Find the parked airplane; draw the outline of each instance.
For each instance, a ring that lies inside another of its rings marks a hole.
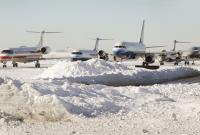
[[[123,42],[116,43],[113,49],[114,60],[118,59],[116,58],[127,59],[136,59],[140,57],[144,58],[143,65],[144,66],[148,66],[148,64],[156,62],[155,61],[155,53],[146,52],[146,49],[149,48],[164,47],[162,46],[156,46],[146,47],[144,43],[144,28],[145,22],[143,19],[142,31],[141,29],[141,34],[139,42],[127,42],[121,41]]]
[[[61,33],[59,32],[48,32],[44,31],[40,32],[30,31],[26,31],[28,32],[35,33],[39,33],[41,34],[39,42],[35,47],[29,47],[23,46],[15,48],[10,48],[2,50],[0,56],[0,62],[3,63],[3,68],[5,68],[7,67],[6,63],[9,61],[11,61],[13,65],[13,67],[18,67],[18,62],[21,63],[36,62],[35,65],[36,68],[39,68],[40,66],[39,60],[45,59],[41,56],[43,56],[43,54],[48,54],[50,51],[51,50],[50,47],[46,46],[43,46],[43,40],[44,34],[49,33]]]
[[[174,65],[178,65],[179,62],[184,61],[184,58],[182,57],[183,51],[179,50],[180,51],[176,51],[176,47],[177,43],[191,43],[189,42],[185,42],[174,40],[174,45],[173,49],[169,51],[165,50],[162,50],[162,53],[160,55],[161,59],[160,61],[160,65],[164,65],[164,62],[174,62]]]
[[[195,47],[197,46],[193,47],[190,49],[190,52],[188,56],[190,57],[188,58],[198,58],[199,60],[200,56],[200,47]]]
[[[189,52],[187,56],[186,54],[185,61],[185,65],[189,65],[191,63],[188,61],[192,61],[192,65],[195,65],[195,61],[199,60],[198,61],[200,60],[200,47],[195,46],[193,47],[191,49],[190,48],[188,52]]]
[[[94,58],[98,58],[98,55],[103,58],[107,59],[106,55],[108,55],[102,50],[98,51],[99,41],[102,40],[112,40],[110,39],[105,39],[97,38],[94,40],[96,40],[94,49],[92,50],[76,50],[72,51],[70,57],[71,61],[75,61],[79,60],[84,61]]]

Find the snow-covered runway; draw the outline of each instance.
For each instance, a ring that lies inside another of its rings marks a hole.
[[[164,66],[157,70],[138,69],[133,67],[132,62],[128,63],[121,63],[107,62],[99,60],[92,60],[85,62],[76,62],[74,63],[66,61],[44,61],[49,68],[36,69],[23,67],[18,69],[9,68],[0,70],[0,105],[1,109],[0,122],[0,133],[3,134],[90,134],[179,134],[199,134],[200,130],[200,126],[199,122],[200,118],[200,85],[198,81],[200,73],[200,69],[198,66],[188,67],[182,66],[178,67],[168,66]]]

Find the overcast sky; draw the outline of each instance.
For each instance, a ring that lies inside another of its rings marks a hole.
[[[124,41],[138,41],[139,39],[142,22],[143,18],[146,20],[145,33],[145,42],[147,46],[154,45],[159,45],[163,42],[168,45],[172,45],[172,41],[175,39],[183,41],[190,41],[197,45],[200,45],[200,18],[199,16],[200,10],[199,6],[200,2],[199,0],[0,0],[0,45],[0,49],[24,45],[31,46],[36,45],[39,39],[39,35],[24,32],[27,30],[42,31],[40,30],[53,31],[57,31],[64,32],[61,34],[51,34],[45,36],[45,44],[50,46],[54,49],[79,48],[85,49],[94,48],[94,41],[89,40],[88,38],[102,37],[103,38],[113,38],[113,41],[102,41],[100,44],[100,48],[108,50],[112,49],[114,42],[123,40]],[[185,49],[193,45],[179,45],[179,49]]]

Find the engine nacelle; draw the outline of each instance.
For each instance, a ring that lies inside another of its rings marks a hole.
[[[155,62],[155,58],[154,55],[148,55],[145,57],[145,61],[148,63],[154,63]]]
[[[101,50],[98,52],[99,56],[104,56],[105,54],[106,53],[102,50]]]
[[[98,53],[100,59],[106,60],[110,59],[108,57],[108,53],[107,53],[102,50],[101,49]]]
[[[51,51],[50,47],[46,46],[47,47],[42,47],[40,50],[42,54],[47,54],[51,52]]]

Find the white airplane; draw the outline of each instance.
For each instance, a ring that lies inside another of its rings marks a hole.
[[[2,50],[0,54],[0,62],[3,63],[3,68],[5,68],[7,67],[6,63],[10,61],[12,62],[13,66],[14,67],[18,67],[18,63],[23,63],[34,62],[34,61],[36,62],[35,65],[36,68],[40,68],[40,65],[39,60],[43,60],[45,58],[41,57],[44,55],[42,54],[48,54],[50,51],[51,50],[50,47],[46,46],[43,46],[43,38],[45,33],[61,33],[59,32],[48,32],[44,31],[40,32],[30,31],[26,31],[28,32],[35,33],[39,33],[41,34],[39,42],[35,47],[29,47],[23,46],[15,48],[10,48]]]
[[[99,41],[102,40],[112,40],[110,39],[105,39],[98,38],[94,39],[96,40],[94,49],[92,50],[75,50],[71,52],[70,57],[71,61],[76,61],[81,60],[79,61],[84,61],[94,58],[98,58],[98,55],[100,55],[100,57],[106,57],[106,53],[102,50],[98,51]]]
[[[164,62],[175,62],[174,65],[178,65],[179,62],[184,61],[183,57],[182,56],[183,52],[186,52],[184,51],[180,51],[182,50],[176,51],[176,44],[179,43],[183,43],[181,44],[186,43],[192,43],[190,42],[185,42],[174,40],[174,46],[172,50],[171,51],[163,50],[162,49],[162,53],[160,55],[161,59],[160,61],[160,65],[164,65]]]
[[[190,48],[188,52],[189,52],[185,57],[185,65],[189,65],[191,63],[188,61],[192,61],[192,65],[195,65],[195,61],[199,61],[200,59],[200,47],[195,46],[191,48]]]
[[[144,28],[145,22],[143,19],[142,31],[141,29],[141,34],[139,42],[127,42],[121,41],[123,42],[116,43],[113,49],[114,60],[118,59],[116,58],[127,59],[136,59],[140,57],[142,57],[144,59],[143,64],[143,66],[148,66],[148,64],[156,62],[155,61],[155,53],[146,52],[146,49],[149,48],[164,47],[162,46],[156,46],[146,47],[144,43]]]
[[[200,56],[200,47],[194,46],[196,47],[192,47],[190,50],[190,52],[188,56],[190,57],[188,58],[198,58],[199,60]]]

